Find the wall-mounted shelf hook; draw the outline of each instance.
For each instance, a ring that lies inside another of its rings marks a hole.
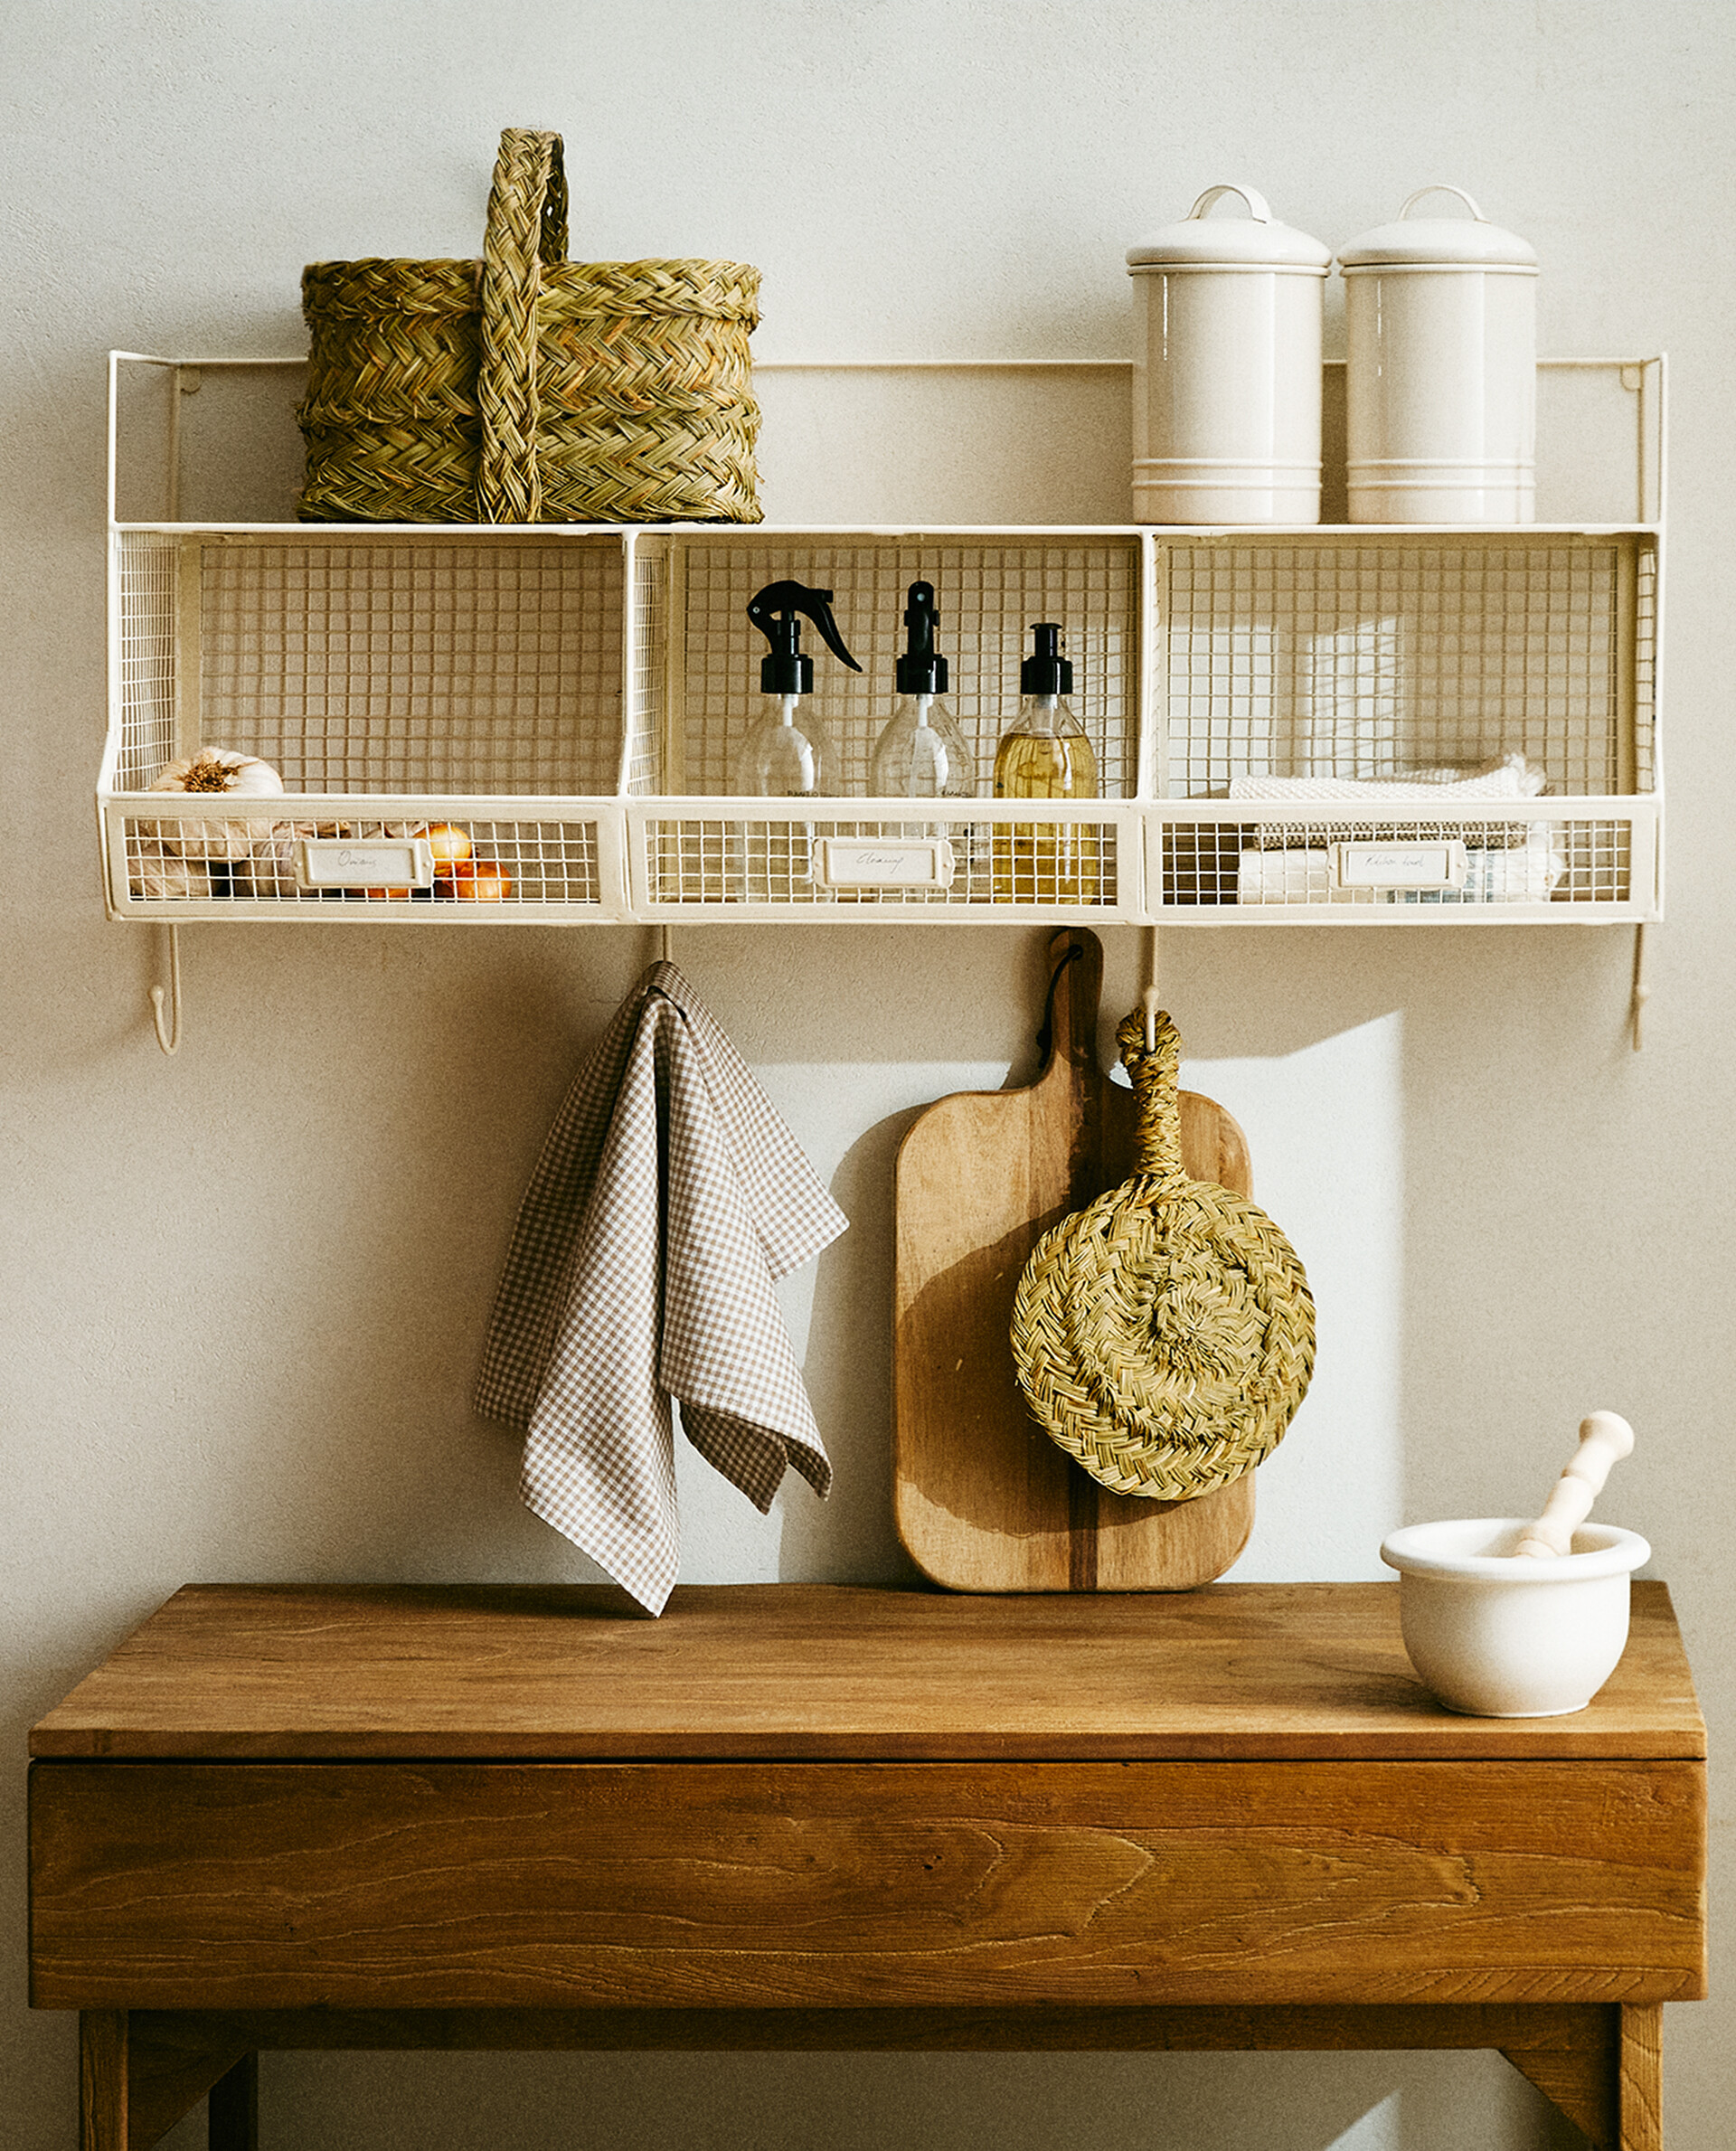
[[[165,1055],[173,1055],[178,1050],[181,1035],[183,1002],[177,925],[170,924],[167,928],[169,984],[166,995],[171,1019],[165,1026],[165,988],[161,983],[150,987],[149,996],[157,1042]]]
[[[1637,1052],[1643,1048],[1643,1012],[1651,991],[1645,976],[1645,924],[1636,925],[1630,998],[1629,1024],[1632,1049]]]
[[[1145,928],[1145,985],[1141,997],[1145,1018],[1145,1041],[1147,1052],[1155,1052],[1156,1041],[1156,1024],[1159,1012],[1158,991],[1158,929],[1155,925]]]

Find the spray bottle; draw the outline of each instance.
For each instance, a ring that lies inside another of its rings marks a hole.
[[[800,619],[804,615],[817,627],[828,648],[853,671],[862,669],[844,646],[831,609],[832,592],[782,580],[759,590],[746,607],[748,617],[767,637],[769,648],[760,665],[761,712],[744,737],[734,758],[733,786],[740,794],[778,798],[836,796],[842,792],[842,770],[828,731],[808,702],[814,688],[814,660],[800,649]],[[742,897],[750,901],[785,901],[812,877],[812,824],[769,823],[746,826],[742,849]]]
[[[748,617],[767,637],[770,648],[760,665],[763,710],[744,738],[735,756],[734,788],[738,793],[777,797],[836,795],[841,791],[841,773],[829,734],[818,716],[806,705],[814,690],[814,661],[800,649],[800,617],[806,615],[817,627],[829,649],[852,670],[862,670],[844,644],[830,608],[832,593],[785,580],[762,588],[747,604]]]
[[[897,698],[892,717],[881,734],[873,753],[870,788],[875,797],[975,798],[977,778],[973,751],[943,698],[948,684],[948,662],[934,649],[938,617],[932,584],[920,580],[909,585],[904,619],[908,647],[896,665]]]

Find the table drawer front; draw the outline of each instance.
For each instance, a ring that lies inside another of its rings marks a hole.
[[[1697,1762],[1281,1762],[1094,1764],[361,1764],[37,1763],[32,1777],[32,2000],[45,2007],[754,2007],[1040,2005],[1314,2001],[1642,2001],[1703,1993],[1703,1770]]]

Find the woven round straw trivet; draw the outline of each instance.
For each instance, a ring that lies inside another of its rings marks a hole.
[[[1043,1235],[1024,1269],[1014,1300],[1012,1337],[1019,1382],[1039,1422],[1093,1478],[1120,1494],[1184,1500],[1228,1484],[1254,1467],[1278,1445],[1307,1389],[1314,1356],[1314,1308],[1302,1266],[1281,1231],[1252,1203],[1214,1184],[1191,1180],[1181,1165],[1178,1033],[1166,1014],[1156,1018],[1155,1050],[1146,1051],[1145,1015],[1137,1011],[1119,1024],[1117,1042],[1137,1098],[1138,1172]]]

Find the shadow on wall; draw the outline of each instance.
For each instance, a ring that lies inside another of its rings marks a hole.
[[[1520,2076],[1495,2054],[829,2055],[690,2054],[506,2057],[429,2054],[404,2056],[266,2056],[260,2074],[269,2138],[315,2151],[497,2151],[501,2114],[514,2115],[514,2139],[550,2151],[986,2151],[990,2146],[1091,2146],[1094,2151],[1187,2151],[1224,2143],[1256,2151],[1461,2151],[1470,2144],[1499,2143],[1515,2151],[1583,2151],[1582,2140]],[[193,2117],[165,2139],[161,2151],[203,2151],[203,2118]]]
[[[803,1376],[836,1473],[832,1495],[824,1505],[788,1484],[779,1505],[782,1524],[778,1575],[784,1580],[815,1580],[917,1584],[921,1580],[897,1542],[892,1522],[891,1425],[892,1220],[891,1200],[895,1158],[904,1133],[923,1109],[917,1105],[879,1120],[850,1146],[829,1178],[830,1192],[852,1221],[850,1230],[823,1251],[815,1264]]]

